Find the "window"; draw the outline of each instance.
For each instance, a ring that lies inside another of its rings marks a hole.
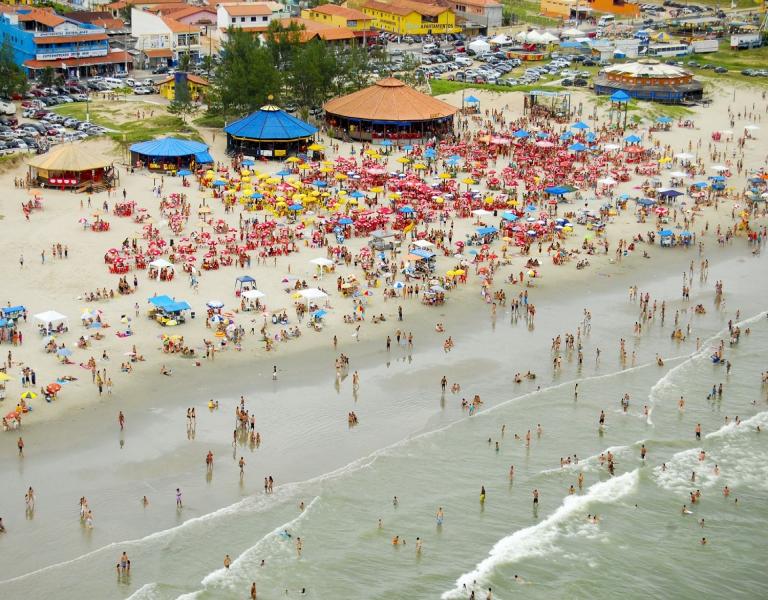
[[[256,17],[252,16],[251,15],[250,20],[251,22],[255,22],[256,21]]]

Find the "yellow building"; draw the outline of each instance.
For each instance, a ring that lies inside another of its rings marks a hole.
[[[455,13],[450,8],[406,0],[393,0],[386,2],[371,0],[362,5],[362,11],[373,18],[373,27],[401,35],[418,35],[456,33],[462,29],[456,25]]]
[[[186,74],[187,81],[190,97],[193,101],[202,100],[205,96],[210,85],[208,81],[202,78],[192,74]],[[175,97],[175,74],[163,80],[158,83],[159,94],[172,102]]]
[[[366,31],[371,29],[372,25],[372,18],[366,14],[358,10],[333,4],[325,4],[311,9],[303,9],[301,13],[301,17],[318,23],[335,27],[343,27],[353,31]]]

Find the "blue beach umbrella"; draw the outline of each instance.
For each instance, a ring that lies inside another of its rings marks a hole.
[[[432,159],[436,158],[437,154],[437,153],[434,148],[430,147],[424,151],[423,155],[425,158]]]
[[[574,128],[572,129],[584,130],[588,129],[591,127],[582,121],[579,121],[570,127]]]
[[[353,220],[347,217],[343,217],[338,220],[339,224],[344,225],[349,225],[353,224]]]
[[[642,141],[640,137],[636,135],[632,134],[626,137],[625,136],[625,141],[630,144],[639,143]]]
[[[262,194],[258,192],[251,193],[249,197],[252,199],[259,199],[263,198],[263,196]]]
[[[523,129],[519,129],[512,134],[516,138],[523,139],[529,137],[529,133]]]
[[[303,205],[299,203],[294,203],[296,204],[291,204],[288,208],[293,211],[299,211],[303,209],[304,207]]]
[[[414,209],[412,207],[408,206],[404,206],[399,209],[400,214],[412,214],[414,213]]]
[[[193,173],[190,170],[186,169],[181,169],[178,173],[178,175],[183,177],[188,176],[189,176]]]
[[[577,152],[581,152],[585,150],[586,150],[586,146],[584,144],[580,143],[574,143],[567,148],[571,151]]]
[[[241,164],[245,166],[251,166],[255,165],[255,161],[251,159],[244,159]]]
[[[226,186],[227,184],[227,182],[223,180],[215,180],[212,185],[215,187],[219,187]]]
[[[381,145],[387,147],[391,147],[393,144],[392,140],[386,139],[382,141]]]

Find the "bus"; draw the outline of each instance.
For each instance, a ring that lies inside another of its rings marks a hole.
[[[691,53],[691,47],[686,44],[659,44],[653,45],[649,45],[644,55],[648,57],[667,57],[684,56]]]

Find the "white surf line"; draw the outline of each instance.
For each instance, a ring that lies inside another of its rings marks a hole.
[[[498,541],[490,551],[488,557],[476,565],[474,569],[460,576],[456,581],[454,588],[445,592],[440,596],[444,600],[465,598],[464,585],[471,586],[474,581],[482,582],[499,566],[512,563],[533,555],[545,553],[553,544],[558,535],[558,526],[577,514],[584,512],[591,502],[614,502],[624,497],[634,490],[639,480],[639,468],[619,476],[592,485],[584,495],[570,495],[565,497],[562,504],[544,520],[534,525],[516,531]]]

